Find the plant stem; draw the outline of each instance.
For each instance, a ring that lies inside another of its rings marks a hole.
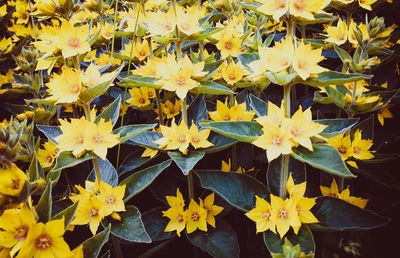
[[[238,167],[237,162],[237,146],[235,143],[232,147],[232,151],[231,156],[232,154],[232,160],[231,171],[236,171],[237,167]],[[230,107],[233,107],[234,105],[235,99],[233,95],[233,94],[229,96],[230,98]]]
[[[186,96],[182,101],[181,106],[182,116],[182,120],[188,127],[187,113],[187,109]]]
[[[194,199],[194,191],[193,178],[192,171],[190,170],[187,175],[188,187],[189,196],[190,200],[193,199]],[[184,122],[188,127],[187,111],[186,96],[182,101],[181,107],[182,115],[182,122]]]
[[[114,15],[113,34],[111,49],[110,60],[110,65],[112,65],[113,59],[114,50],[115,38],[115,33],[117,20],[118,8],[119,0],[116,0],[116,3]]]
[[[280,198],[285,199],[286,199],[287,195],[287,185],[289,165],[289,155],[285,154],[287,155],[282,155],[281,160],[281,168],[280,187],[280,192],[279,194]]]

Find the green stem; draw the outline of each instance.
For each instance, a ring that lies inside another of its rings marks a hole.
[[[110,61],[110,65],[112,65],[113,59],[114,50],[115,38],[116,25],[117,21],[118,8],[119,0],[116,0],[116,3],[114,15],[114,16],[113,33],[111,49]]]
[[[189,195],[190,200],[194,199],[194,188],[192,171],[190,170],[187,176],[188,185],[188,189]],[[181,107],[182,115],[182,121],[187,125],[188,125],[187,112],[187,108],[186,99],[185,97],[182,101]]]
[[[232,162],[231,171],[236,171],[238,166],[237,163],[237,146],[235,143],[232,147],[232,152],[231,154],[232,158]],[[230,107],[233,107],[235,102],[235,98],[234,98],[233,94],[229,96],[230,98]]]
[[[289,168],[289,155],[285,154],[287,155],[282,155],[281,164],[281,170],[280,187],[280,191],[279,195],[282,199],[286,199],[287,195],[287,184]]]
[[[162,108],[161,107],[161,103],[160,90],[157,89],[155,90],[156,94],[156,104],[159,116],[159,125],[162,125],[164,121],[163,116]]]
[[[187,108],[186,97],[182,100],[181,106],[182,116],[182,121],[188,126],[187,112]]]

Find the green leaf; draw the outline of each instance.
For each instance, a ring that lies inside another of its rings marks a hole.
[[[314,94],[314,99],[313,99],[314,101],[319,103],[322,104],[331,104],[333,103],[331,98],[328,96],[322,95],[319,91],[315,91]]]
[[[374,137],[374,129],[375,115],[373,114],[366,119],[362,121],[357,125],[353,128],[351,129],[350,134],[352,139],[354,139],[354,135],[357,130],[360,130],[362,135],[362,138],[365,139],[373,139]]]
[[[203,150],[204,152],[209,153],[213,153],[221,151],[229,147],[238,142],[238,141],[229,137],[227,137],[223,135],[212,132],[211,133],[208,139],[210,142],[214,144],[214,146],[212,146]]]
[[[190,234],[187,234],[187,237],[192,244],[198,247],[209,254],[213,257],[224,258],[224,257],[228,258],[239,257],[240,250],[237,236],[233,228],[224,220],[216,221],[216,228],[211,228],[206,232],[198,230]]]
[[[162,216],[162,211],[167,209],[165,208],[157,207],[143,213],[142,216],[142,220],[147,232],[153,242],[156,241],[160,241],[170,239],[178,236],[177,235],[176,232],[172,231],[173,232],[164,232],[164,231],[166,227],[170,220],[166,217]]]
[[[79,202],[75,202],[75,203],[65,209],[59,213],[54,216],[53,216],[51,220],[60,219],[64,217],[64,221],[65,229],[67,229],[70,223],[73,221],[78,205]]]
[[[209,27],[207,28],[196,35],[191,35],[184,38],[183,41],[200,41],[206,39],[213,34],[218,32],[222,30],[224,28],[222,27],[218,28],[214,27]]]
[[[51,216],[52,204],[52,183],[48,181],[45,189],[36,207],[36,211],[39,217],[39,221],[45,223],[49,221]]]
[[[118,174],[116,170],[112,164],[107,160],[104,160],[100,158],[98,160],[102,178],[102,181],[106,183],[111,185],[112,187],[116,187],[118,184]],[[87,180],[94,182],[96,179],[96,174],[94,169],[92,169],[92,170],[89,175],[88,174]]]
[[[145,169],[137,172],[127,178],[120,183],[120,185],[126,185],[126,188],[124,201],[126,202],[134,196],[143,190],[154,181],[157,176],[171,164],[171,160],[167,160],[157,165],[152,166]]]
[[[262,135],[261,126],[257,122],[253,121],[236,121],[224,122],[206,121],[199,124],[205,128],[211,129],[211,130],[226,136],[237,140],[242,142],[246,142],[250,143],[256,140],[260,136]]]
[[[258,53],[245,53],[237,55],[237,56],[242,65],[244,65],[247,69],[251,70],[249,66],[248,65],[254,61],[259,60],[259,56]]]
[[[327,196],[317,198],[315,206],[311,210],[311,211],[319,221],[318,225],[332,229],[340,230],[349,229],[370,229],[380,227],[388,224],[391,220],[390,218],[384,217],[366,209],[362,209],[347,202],[339,199]]]
[[[266,186],[252,176],[246,174],[233,172],[225,172],[217,170],[200,170],[194,172],[199,176],[202,187],[214,191],[232,205],[242,211],[247,212],[255,207],[255,194],[262,198],[269,200],[269,192]]]
[[[343,94],[339,91],[336,89],[332,87],[329,86],[325,88],[328,96],[333,102],[334,103],[339,107],[343,109],[345,107],[346,103],[344,100],[345,94]]]
[[[32,160],[28,169],[28,177],[30,182],[37,180],[42,177],[43,179],[44,177],[44,172],[37,158],[37,153],[35,153],[31,156],[33,156]]]
[[[122,79],[118,84],[119,86],[126,87],[148,87],[158,89],[162,88],[161,87],[161,85],[156,84],[157,81],[158,80],[152,77],[147,77],[132,75]]]
[[[220,60],[210,63],[206,63],[204,66],[204,67],[203,71],[208,72],[201,80],[204,81],[208,80],[219,68],[224,61],[225,60]]]
[[[97,123],[99,122],[102,117],[105,121],[111,120],[114,127],[119,117],[120,106],[121,98],[122,97],[118,96],[102,113],[97,116],[94,122]]]
[[[281,239],[278,234],[276,234],[269,230],[263,233],[264,242],[270,253],[283,253],[283,246],[285,242],[284,238],[287,238],[293,246],[299,244],[301,251],[307,254],[311,252],[315,254],[315,244],[314,240],[313,235],[310,229],[306,224],[302,224],[297,235],[291,230]]]
[[[330,138],[341,134],[347,131],[353,127],[355,125],[356,125],[359,119],[357,118],[347,118],[349,119],[343,118],[338,118],[334,119],[328,119],[314,120],[314,122],[321,124],[327,125],[328,127],[323,130],[320,134],[322,136],[326,138]]]
[[[143,243],[151,243],[152,241],[148,234],[147,234],[143,223],[141,218],[141,214],[137,208],[132,205],[128,205],[130,206],[126,206],[126,212],[119,213],[121,217],[121,221],[112,220],[110,224],[111,224],[111,233],[121,238],[130,242]],[[103,224],[108,224],[107,222]]]
[[[286,85],[293,81],[294,79],[298,77],[299,76],[295,73],[288,74],[281,72],[283,73],[275,73],[267,71],[265,74],[272,83],[279,85]]]
[[[199,86],[193,89],[193,91],[194,91],[201,94],[218,95],[227,95],[234,94],[234,92],[230,89],[222,85],[215,82],[209,81],[204,81],[206,82],[201,82]]]
[[[117,69],[118,70],[113,71],[114,75],[113,74],[112,79],[95,86],[90,88],[86,91],[80,94],[79,99],[84,103],[90,104],[94,99],[101,95],[105,93],[112,84],[112,83],[124,66],[124,64]]]
[[[141,133],[129,139],[126,143],[133,145],[139,145],[152,148],[162,150],[159,148],[159,145],[154,143],[153,141],[155,141],[161,138],[162,138],[162,134],[159,132],[151,131],[148,131]]]
[[[98,234],[90,238],[83,242],[83,249],[84,257],[87,258],[97,258],[100,252],[103,245],[108,241],[111,227],[109,225],[108,227]]]
[[[120,143],[122,143],[137,135],[155,127],[158,124],[137,124],[133,125],[130,125],[122,126],[117,129],[113,130],[113,134],[119,134]]]
[[[118,173],[120,176],[141,166],[150,161],[150,158],[146,157],[141,157],[141,155],[143,152],[143,150],[138,150],[128,154],[121,163]]]
[[[333,85],[343,84],[360,80],[364,79],[368,79],[372,78],[372,75],[367,75],[355,73],[348,74],[340,72],[333,71],[329,71],[327,72],[323,72],[317,75],[319,76],[315,78],[309,78],[306,80],[300,83],[316,87],[321,87]]]
[[[343,177],[355,177],[349,170],[345,164],[341,156],[337,150],[330,145],[320,144],[314,144],[313,147],[314,151],[310,151],[303,147],[293,148],[292,156],[298,160],[306,163],[314,167],[338,176]]]
[[[250,99],[250,105],[252,109],[252,110],[256,112],[257,116],[262,117],[260,116],[265,116],[267,115],[268,107],[268,103],[253,95],[251,93],[249,97]]]
[[[188,124],[189,128],[192,123],[192,121],[198,126],[199,126],[199,122],[203,120],[203,119],[208,120],[208,115],[206,105],[206,103],[204,99],[204,95],[198,95],[195,100],[192,102],[187,110],[187,116]]]
[[[342,62],[345,63],[352,62],[353,59],[352,58],[348,52],[341,48],[335,45],[334,44],[334,49],[335,51],[338,55]]]
[[[62,132],[58,126],[51,126],[35,124],[39,131],[40,131],[45,134],[46,137],[51,141],[56,144],[59,144],[53,139],[56,137],[62,134]]]
[[[188,175],[189,171],[193,169],[196,164],[204,157],[205,153],[205,152],[196,151],[192,151],[185,155],[178,151],[173,152],[169,151],[168,155],[176,164],[181,170],[182,171],[184,175]]]
[[[281,177],[282,155],[279,157],[269,162],[266,176],[267,180],[267,185],[271,193],[275,195],[279,196],[280,192],[281,184],[280,186]],[[305,164],[301,162],[290,156],[289,157],[289,171],[292,175],[295,185],[306,181],[306,171]]]
[[[73,152],[66,152],[64,151],[57,157],[55,165],[52,170],[53,171],[55,171],[71,167],[75,166],[85,161],[95,158],[98,158],[94,155],[89,153],[87,153],[79,158],[77,158],[71,153]]]

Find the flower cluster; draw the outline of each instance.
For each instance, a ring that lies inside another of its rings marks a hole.
[[[330,188],[325,186],[320,186],[321,192],[323,196],[329,196],[341,199],[345,201],[361,208],[365,207],[368,201],[368,199],[363,199],[358,197],[350,196],[350,192],[349,187],[340,192],[339,191],[337,184],[335,179],[333,179]]]
[[[284,117],[284,109],[277,106],[270,102],[268,104],[268,112],[267,116],[257,118],[256,121],[263,126],[263,135],[256,139],[253,143],[255,146],[266,149],[267,157],[270,162],[283,154],[290,154],[292,151],[292,147],[296,147],[300,145],[312,151],[313,149],[312,143],[310,137],[320,137],[319,135],[327,126],[312,121],[312,116],[310,108],[304,111],[301,108],[296,111],[290,119]]]
[[[79,201],[76,213],[75,218],[72,222],[73,225],[84,225],[89,224],[90,231],[95,235],[101,221],[107,216],[111,215],[115,219],[120,220],[120,217],[117,212],[121,212],[125,211],[125,205],[123,201],[126,185],[124,185],[113,187],[109,184],[101,181],[99,185],[98,181],[93,182],[89,181],[85,181],[85,188],[78,185],[76,187],[80,194],[74,194],[69,198],[74,202]]]
[[[186,228],[188,234],[193,232],[198,229],[203,231],[207,231],[207,223],[213,227],[215,227],[215,216],[222,212],[223,208],[214,204],[214,193],[207,196],[204,200],[200,199],[200,203],[199,204],[192,199],[187,209],[185,211],[185,202],[182,195],[178,188],[175,196],[166,196],[166,200],[170,206],[169,210],[163,211],[163,216],[169,218],[170,220],[165,229],[164,232],[176,231],[179,237],[182,231]]]
[[[303,197],[306,189],[306,182],[295,185],[291,173],[287,183],[287,190],[290,196],[285,200],[272,194],[270,196],[271,203],[256,195],[256,207],[245,214],[247,217],[256,222],[257,233],[267,231],[265,230],[270,230],[275,233],[277,231],[281,239],[289,230],[291,226],[297,235],[302,223],[315,223],[319,220],[314,216],[310,210],[315,204],[315,198],[311,198]]]
[[[87,151],[91,151],[104,160],[106,159],[107,149],[119,144],[119,134],[113,134],[112,127],[112,122],[110,121],[105,122],[104,119],[100,119],[97,124],[90,121],[88,121],[84,116],[79,119],[71,118],[69,123],[67,120],[60,120],[60,129],[62,134],[56,137],[55,140],[58,144],[57,148],[61,151],[71,151],[76,157],[80,157]]]
[[[209,112],[210,118],[214,121],[251,121],[256,113],[253,110],[247,111],[247,107],[245,102],[238,104],[236,100],[235,101],[229,108],[228,103],[228,99],[226,98],[224,103],[218,100],[217,99],[216,111]]]

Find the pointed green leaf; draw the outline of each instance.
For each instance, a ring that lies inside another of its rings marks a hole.
[[[65,229],[67,229],[70,223],[73,221],[78,205],[79,202],[75,202],[75,203],[65,209],[61,212],[53,216],[51,220],[60,219],[64,217],[64,221]]]
[[[37,153],[35,153],[34,152],[33,157],[28,170],[28,177],[30,182],[32,182],[39,179],[40,178],[44,178],[44,172],[37,158]]]
[[[250,99],[250,105],[252,109],[252,110],[256,112],[257,116],[262,117],[260,116],[265,116],[267,115],[268,107],[268,103],[253,95],[251,93],[249,97]]]
[[[257,122],[253,121],[238,121],[224,122],[206,121],[199,124],[204,128],[212,129],[211,130],[231,138],[235,139],[239,141],[246,142],[250,143],[254,141],[260,136],[262,135],[261,126]]]
[[[347,63],[352,62],[352,58],[348,52],[341,48],[335,45],[334,44],[334,49],[335,51],[338,55],[343,63]]]
[[[111,185],[112,187],[116,187],[118,184],[118,174],[116,170],[112,164],[107,160],[104,160],[100,158],[98,160],[102,178],[102,181],[106,183]],[[88,175],[87,180],[94,182],[96,178],[96,174],[94,169],[92,169],[91,173]]]
[[[121,163],[118,173],[120,176],[141,166],[145,164],[152,159],[149,158],[147,157],[141,157],[141,155],[143,152],[143,150],[138,150],[128,154]]]
[[[343,177],[355,177],[349,170],[345,164],[340,154],[336,149],[329,145],[321,144],[313,144],[313,152],[303,147],[293,148],[292,156],[298,160],[306,163],[314,167],[338,176]]]
[[[250,70],[250,67],[248,65],[254,61],[259,60],[259,56],[258,53],[242,53],[244,54],[240,54],[237,56],[242,65],[243,65]]]
[[[315,206],[311,210],[311,211],[319,221],[319,225],[326,228],[339,230],[350,229],[370,229],[380,227],[388,224],[391,220],[390,218],[384,217],[366,209],[362,209],[343,200],[327,196],[317,198]]]
[[[198,230],[190,234],[187,234],[189,241],[194,245],[198,247],[209,254],[213,257],[224,258],[228,258],[239,257],[240,250],[237,236],[234,230],[230,224],[223,220],[218,220],[220,221],[216,221],[216,228],[211,228],[206,232]]]
[[[167,160],[157,165],[152,166],[145,169],[137,172],[127,178],[120,183],[120,185],[126,185],[126,188],[124,201],[126,202],[134,196],[143,190],[154,181],[157,176],[171,164],[171,160]]]
[[[147,77],[132,75],[129,76],[121,80],[118,84],[119,86],[126,87],[148,87],[158,89],[162,88],[161,87],[161,85],[156,84],[157,81],[158,80],[152,77]]]
[[[108,241],[111,227],[109,225],[108,227],[98,234],[90,238],[83,242],[83,249],[84,257],[87,258],[97,258],[100,252],[103,245]]]
[[[372,75],[366,75],[362,74],[354,73],[349,74],[340,72],[333,71],[329,71],[327,72],[323,72],[317,75],[319,76],[315,78],[310,78],[300,83],[316,87],[321,87],[333,85],[343,84],[360,80],[364,79],[368,79],[372,78]]]
[[[120,143],[122,143],[139,134],[155,127],[158,124],[133,124],[135,125],[130,125],[122,126],[117,129],[113,130],[113,134],[119,134]]]
[[[203,119],[208,120],[208,115],[206,105],[206,103],[204,99],[204,95],[198,95],[195,100],[192,102],[187,110],[187,116],[188,124],[189,128],[192,123],[192,121],[198,126],[199,126],[199,122],[203,120]]]
[[[233,172],[227,172],[216,170],[200,170],[194,172],[199,176],[202,187],[214,191],[232,205],[240,210],[247,212],[255,207],[255,194],[262,198],[269,200],[269,192],[266,186],[252,176],[246,174]]]
[[[147,131],[142,133],[141,133],[131,138],[127,141],[126,142],[127,144],[136,145],[140,145],[145,147],[149,147],[155,149],[157,149],[162,150],[159,148],[159,145],[153,142],[163,137],[161,133],[159,132],[151,131]]]
[[[231,146],[238,142],[238,141],[229,137],[227,137],[223,135],[212,132],[209,137],[208,139],[211,143],[215,144],[214,145],[210,147],[203,150],[206,153],[213,153],[218,152],[230,147]]]
[[[44,223],[48,222],[50,220],[52,207],[52,183],[48,181],[45,189],[36,207],[36,211],[39,216],[39,220]]]
[[[59,144],[53,139],[56,137],[62,134],[62,132],[58,126],[51,126],[35,124],[39,131],[40,131],[45,134],[46,137],[51,141],[56,144]]]
[[[87,153],[79,158],[77,158],[71,153],[73,152],[63,152],[57,157],[55,165],[52,170],[53,171],[55,171],[71,167],[75,166],[83,162],[92,159],[97,157],[93,154]]]
[[[330,138],[341,134],[347,131],[353,127],[355,125],[356,125],[359,119],[357,118],[347,118],[349,119],[343,118],[338,118],[334,119],[326,119],[314,120],[314,122],[321,124],[327,125],[328,127],[323,130],[320,134],[322,136],[326,138]]]
[[[215,82],[209,81],[205,81],[207,82],[201,82],[200,85],[193,90],[194,91],[201,94],[220,95],[227,95],[234,94],[234,92],[230,89],[222,85]]]
[[[105,121],[111,120],[114,127],[119,117],[120,106],[121,98],[119,95],[102,113],[97,116],[94,122],[97,123],[99,122],[102,117]]]
[[[159,208],[154,208],[151,210],[147,211],[142,214],[142,220],[147,232],[153,242],[158,241],[165,240],[173,238],[177,236],[176,232],[172,231],[173,232],[164,232],[165,229],[170,220],[167,217],[163,216],[163,215],[162,211],[167,209],[165,208],[157,207]]]
[[[172,152],[170,152],[172,151],[168,152],[168,156],[172,159],[181,170],[182,171],[184,175],[188,175],[189,171],[193,169],[196,164],[204,157],[205,153],[205,152],[196,151],[192,151],[185,155],[178,151]]]

